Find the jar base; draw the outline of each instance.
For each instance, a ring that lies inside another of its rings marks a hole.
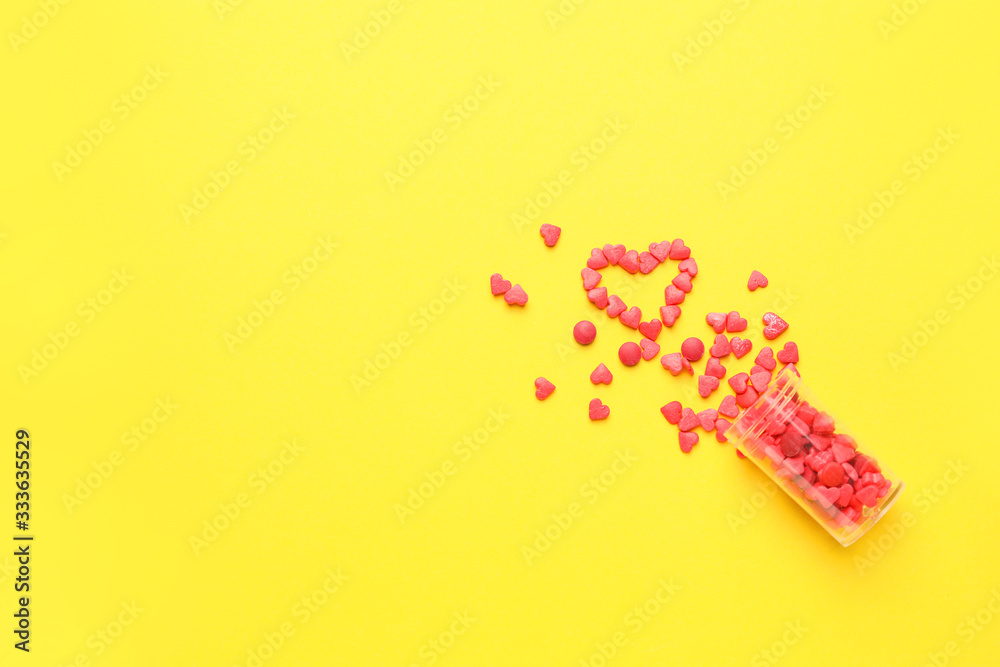
[[[847,547],[851,545],[868,532],[886,513],[895,503],[905,488],[905,482],[900,481],[884,499],[878,512],[866,518],[864,522],[858,525],[856,529],[840,538],[838,540],[842,546]]]

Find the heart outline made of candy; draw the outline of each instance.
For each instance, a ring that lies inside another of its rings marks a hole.
[[[581,274],[588,300],[613,319],[617,319],[625,326],[638,331],[642,322],[642,310],[637,306],[628,307],[619,296],[607,293],[607,287],[598,287],[604,276],[599,270],[610,266],[620,266],[630,274],[641,273],[646,276],[669,259],[678,261],[678,273],[664,289],[665,305],[659,309],[659,319],[665,327],[672,327],[681,314],[680,305],[694,288],[691,279],[697,275],[697,265],[691,257],[691,251],[680,238],[670,242],[650,243],[647,251],[628,250],[624,245],[607,244],[600,248],[594,248]],[[685,262],[689,262],[688,267],[680,268]],[[675,284],[679,279],[682,285]]]

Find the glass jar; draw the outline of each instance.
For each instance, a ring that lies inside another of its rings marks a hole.
[[[783,368],[753,405],[744,411],[728,430],[726,435],[739,451],[752,461],[776,484],[783,489],[832,536],[845,547],[856,541],[879,520],[898,498],[906,485],[871,450],[860,445],[851,434],[817,403],[812,393],[803,385],[800,374],[792,363]]]

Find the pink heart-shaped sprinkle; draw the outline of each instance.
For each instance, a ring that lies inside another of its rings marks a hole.
[[[689,431],[695,428],[699,425],[699,421],[693,409],[688,407],[683,409],[681,418],[678,423],[678,428],[682,431]]]
[[[523,307],[528,301],[528,296],[521,286],[516,284],[508,290],[504,295],[504,300],[508,305],[512,305],[516,304]]]
[[[764,337],[769,340],[773,340],[788,328],[789,324],[773,312],[769,312],[762,315],[762,320],[765,325],[763,332]]]
[[[669,255],[669,258],[673,260],[683,260],[690,257],[690,248],[686,247],[681,239],[675,239],[671,244]]]
[[[617,264],[631,274],[637,273],[639,269],[639,260],[637,251],[635,249],[627,251],[619,260]]]
[[[708,314],[706,317],[706,321],[713,329],[719,335],[725,331],[727,318],[726,314],[722,313],[713,313]]]
[[[534,382],[536,389],[535,396],[540,400],[544,400],[550,396],[555,389],[555,385],[543,377],[539,377]]]
[[[660,262],[665,261],[668,257],[671,245],[667,240],[660,243],[653,243],[649,244],[649,252]]]
[[[718,412],[712,408],[708,408],[698,413],[697,412],[697,417],[703,429],[707,432],[711,432],[715,427],[715,423],[718,417]]]
[[[858,499],[865,507],[874,507],[877,501],[878,488],[874,485],[868,485],[856,492],[855,491],[854,497]]]
[[[756,270],[753,270],[748,281],[748,288],[750,291],[754,291],[759,287],[766,287],[768,284],[768,280],[763,274]]]
[[[860,486],[874,485],[879,486],[884,478],[881,474],[868,472],[860,476]]]
[[[584,289],[588,291],[597,287],[602,278],[602,274],[595,270],[585,266],[581,271]]]
[[[718,359],[714,357],[710,357],[706,365],[705,374],[721,379],[725,377],[726,372],[726,368],[722,366]]]
[[[727,332],[732,333],[741,332],[746,330],[748,323],[746,319],[741,317],[737,311],[732,311],[727,314],[726,323],[726,328]]]
[[[822,452],[830,448],[833,440],[828,436],[814,433],[810,433],[809,438],[812,443],[815,450],[819,452]],[[830,459],[832,461],[832,454]]]
[[[656,257],[647,251],[639,252],[639,271],[644,275],[648,274],[658,266],[660,262]]]
[[[624,245],[615,245],[607,244],[603,246],[603,253],[608,261],[612,265],[617,265],[622,256],[626,253],[626,249]]]
[[[751,386],[746,386],[746,390],[736,396],[736,401],[738,406],[745,409],[751,407],[758,399],[758,394]]]
[[[834,441],[831,446],[831,450],[833,454],[834,460],[838,463],[843,463],[849,461],[855,457],[855,450],[838,442]]]
[[[662,329],[663,324],[662,324],[661,320],[655,318],[647,322],[641,322],[638,327],[639,332],[648,339],[656,341]]]
[[[853,497],[854,493],[853,487],[849,484],[845,483],[839,487],[841,492],[840,497],[836,502],[836,506],[843,508],[847,507]]]
[[[542,237],[546,246],[553,247],[559,239],[561,232],[561,228],[547,223],[540,226],[540,234]]]
[[[694,259],[690,257],[680,262],[678,266],[678,270],[687,273],[692,278],[696,276],[698,272],[698,268]]]
[[[826,509],[830,508],[840,497],[841,492],[839,488],[831,488],[823,486],[816,486],[815,491],[816,501],[823,507]]]
[[[660,346],[652,340],[644,338],[639,341],[641,351],[641,355],[644,360],[648,361],[656,357],[660,350]]]
[[[828,435],[833,433],[835,429],[835,423],[833,418],[828,413],[822,412],[818,412],[813,421],[812,426],[813,433]]]
[[[718,409],[718,412],[726,417],[735,418],[739,415],[739,407],[736,405],[735,396],[731,395],[727,395],[722,401]]]
[[[629,327],[635,329],[637,329],[641,321],[641,311],[638,307],[634,306],[627,311],[620,314],[619,321]]]
[[[607,298],[609,302],[606,311],[607,315],[612,318],[616,318],[627,309],[626,304],[616,295],[611,295]]]
[[[666,305],[679,305],[684,301],[686,294],[671,283],[665,289],[665,301]]]
[[[503,279],[500,273],[493,273],[490,279],[491,291],[494,296],[504,294],[511,289],[512,283]]]
[[[613,376],[610,370],[601,362],[591,374],[590,377],[591,382],[596,385],[599,384],[604,384],[608,385],[612,382]]]
[[[683,453],[689,453],[698,442],[699,441],[699,437],[697,433],[687,432],[681,432],[679,435],[679,444],[680,448]]]
[[[804,473],[805,468],[804,461],[804,454],[800,454],[797,456],[786,458],[783,463],[786,467],[789,470],[796,475],[800,475]]]
[[[777,363],[773,357],[773,350],[769,347],[765,347],[760,350],[755,359],[755,364],[756,364],[767,370],[773,371],[776,367]]]
[[[732,389],[739,395],[747,391],[747,383],[749,380],[749,375],[745,371],[731,377],[728,382]]]
[[[672,281],[672,284],[685,293],[690,293],[693,287],[690,275],[684,272],[680,272]]]
[[[602,420],[607,418],[610,413],[610,408],[602,403],[602,401],[598,398],[591,400],[589,406],[589,416],[591,420]]]
[[[706,375],[701,375],[698,379],[699,394],[703,397],[706,398],[714,391],[718,388],[720,383],[718,378]]]
[[[853,449],[857,449],[857,444],[854,439],[850,436],[844,433],[838,433],[833,435],[833,441],[838,442]]]
[[[869,472],[881,472],[877,463],[873,458],[860,454],[858,454],[855,459],[854,466],[859,475]]]
[[[727,356],[731,353],[731,345],[727,337],[723,334],[718,334],[715,339],[715,343],[710,347],[710,355],[717,358],[721,358]]]
[[[790,341],[785,343],[784,348],[777,353],[777,360],[783,363],[798,363],[799,359],[798,351],[796,343]]]
[[[765,371],[761,372],[755,373],[750,376],[750,382],[756,391],[761,392],[765,391],[771,379],[771,375],[770,372]]]
[[[732,351],[738,360],[750,352],[752,348],[752,342],[748,339],[742,339],[738,337],[733,337],[730,343]]]
[[[672,375],[676,376],[684,369],[682,364],[683,358],[680,352],[673,353],[665,354],[661,359],[661,364],[665,369],[669,370]]]
[[[680,421],[682,413],[682,404],[678,401],[673,401],[661,407],[660,411],[669,423],[676,425]]]
[[[715,426],[716,432],[716,438],[719,443],[724,443],[728,441],[727,437],[725,435],[726,431],[732,426],[731,422],[721,417],[716,420]],[[736,451],[741,457],[745,458],[737,449]]]
[[[587,267],[595,270],[607,267],[609,264],[608,260],[601,249],[595,247],[591,252],[591,256],[586,263]]]
[[[668,327],[672,327],[681,314],[681,309],[675,305],[660,306],[660,316],[663,323]]]
[[[609,303],[607,288],[601,287],[587,291],[587,298],[602,310],[608,307]]]

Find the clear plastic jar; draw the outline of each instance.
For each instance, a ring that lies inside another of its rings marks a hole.
[[[901,479],[868,449],[859,445],[850,433],[816,402],[811,392],[803,385],[798,370],[790,363],[774,379],[756,402],[735,421],[727,432],[728,439],[844,546],[849,546],[870,529],[892,505],[906,486]]]

